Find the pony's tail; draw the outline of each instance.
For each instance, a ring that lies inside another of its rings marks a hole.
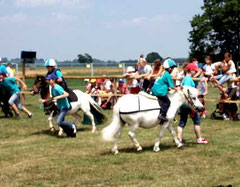
[[[99,103],[97,103],[87,94],[86,94],[88,98],[90,105],[90,110],[91,112],[99,123],[100,124],[104,123],[104,122],[106,118],[102,111],[102,108],[97,104]]]
[[[96,109],[96,106],[91,103],[90,104],[90,111],[94,116],[99,123],[100,124],[104,123],[106,119],[105,115],[101,112],[103,111],[101,110]]]
[[[106,141],[110,142],[115,140],[120,133],[121,130],[124,124],[123,125],[123,121],[121,121],[119,113],[119,106],[117,102],[114,107],[113,114],[113,119],[110,125],[109,125],[102,130],[102,137],[104,141]]]

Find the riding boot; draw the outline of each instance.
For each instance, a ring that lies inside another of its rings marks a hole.
[[[168,120],[165,113],[164,113],[160,111],[158,118],[161,120],[166,121]]]

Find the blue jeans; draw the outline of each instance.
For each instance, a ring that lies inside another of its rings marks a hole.
[[[232,75],[225,74],[220,78],[219,83],[219,85],[222,85],[230,79],[232,78]]]
[[[180,110],[180,121],[178,125],[179,126],[183,128],[184,128],[186,124],[188,119],[188,115],[191,113],[192,109],[189,107],[181,107]],[[192,116],[194,117],[191,117],[194,124],[195,125],[200,125],[200,116],[198,112],[194,112],[196,113]]]
[[[72,134],[73,128],[73,124],[69,122],[65,122],[64,119],[65,121],[65,117],[69,109],[64,108],[62,109],[58,109],[58,114],[57,123],[64,131],[67,135],[67,136],[71,136]]]

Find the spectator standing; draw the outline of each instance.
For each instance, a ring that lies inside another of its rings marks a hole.
[[[12,64],[10,63],[8,63],[6,69],[8,73],[7,74],[8,77],[14,77],[14,73],[11,67],[12,67]]]
[[[138,94],[140,90],[140,88],[139,83],[137,79],[131,79],[133,78],[129,79],[128,78],[128,83],[127,85],[129,89],[130,87],[130,93],[133,94]],[[127,69],[127,73],[123,75],[126,77],[135,77],[136,73],[136,69],[134,67],[130,66]]]
[[[190,107],[186,105],[182,105],[180,108],[180,119],[177,130],[178,132],[178,138],[181,143],[185,143],[184,142],[182,138],[184,128],[187,123],[189,113],[194,123],[194,131],[197,139],[197,143],[200,144],[207,144],[209,140],[202,138],[201,134],[200,117],[198,112],[197,111],[193,111]],[[182,86],[186,86],[195,87],[195,84],[192,78],[199,70],[198,66],[196,64],[192,63],[191,63],[186,66],[186,75],[183,79],[182,82]]]
[[[135,76],[138,79],[144,78],[143,85],[142,83],[141,90],[146,92],[149,86],[150,82],[147,78],[152,72],[152,67],[149,65],[148,65],[146,60],[143,60],[139,62],[139,67],[137,72]]]

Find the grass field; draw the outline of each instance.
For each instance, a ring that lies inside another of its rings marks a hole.
[[[0,118],[0,186],[165,186],[212,186],[227,185],[240,186],[240,161],[239,157],[240,153],[240,143],[239,139],[240,127],[240,122],[232,121],[213,120],[209,119],[211,113],[215,108],[216,103],[207,103],[208,119],[202,121],[202,133],[204,137],[209,138],[210,142],[208,145],[197,145],[190,119],[184,132],[184,136],[186,143],[184,149],[177,149],[173,142],[171,135],[167,131],[161,142],[161,150],[158,154],[152,151],[153,145],[160,128],[158,127],[148,130],[138,129],[137,137],[144,150],[138,154],[126,133],[130,130],[127,125],[123,129],[119,144],[119,149],[120,153],[116,155],[111,154],[112,143],[106,143],[101,140],[100,131],[111,122],[111,111],[104,111],[108,119],[105,124],[98,126],[98,133],[92,134],[90,125],[79,125],[78,128],[77,138],[59,138],[55,135],[51,135],[48,128],[47,116],[41,111],[37,102],[39,97],[27,96],[27,103],[26,107],[34,113],[34,119],[29,119],[21,112],[21,119]],[[218,98],[218,91],[212,88],[207,98]],[[81,82],[76,81],[68,83],[73,86],[78,86]],[[33,80],[28,80],[28,86]],[[70,116],[67,120],[73,120]],[[174,125],[175,130],[177,125]]]

